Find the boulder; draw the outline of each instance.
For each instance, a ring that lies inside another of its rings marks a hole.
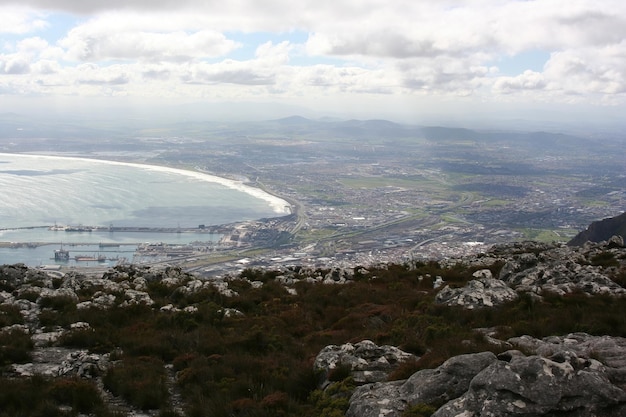
[[[518,291],[540,293],[546,291],[562,295],[576,291],[581,291],[590,294],[606,294],[621,295],[626,294],[626,290],[599,271],[599,268],[589,265],[581,265],[577,262],[567,261],[543,263],[526,270],[512,274],[504,279],[506,283]]]
[[[626,337],[596,336],[583,333],[572,333],[564,336],[550,336],[542,339],[538,339],[528,336],[512,338],[507,341],[511,344],[529,353],[540,355],[546,357],[569,356],[573,354],[581,358],[594,358],[598,360],[605,366],[608,377],[615,383],[626,388]]]
[[[493,279],[489,270],[482,270],[477,272],[473,275],[481,278],[469,281],[465,287],[453,289],[446,285],[436,296],[436,302],[450,306],[461,306],[467,309],[471,309],[483,307],[492,307],[498,305],[517,299],[517,293],[504,282],[497,279]]]
[[[89,353],[86,351],[81,350],[79,351],[74,351],[69,353],[59,366],[57,373],[60,376],[77,376],[83,378],[91,378],[103,375],[110,365],[109,356],[108,354],[102,355]]]
[[[562,356],[555,360],[538,356],[512,355],[510,362],[499,360],[494,362],[473,378],[466,393],[446,404],[434,413],[432,417],[485,416],[522,416],[563,415],[580,417],[605,416],[617,416],[626,411],[626,392],[611,383],[606,374],[604,366],[596,360],[582,360],[573,355],[564,360]]]
[[[527,356],[518,350],[511,350],[497,356],[489,352],[457,356],[450,359],[436,369],[418,371],[405,381],[381,382],[360,386],[353,392],[346,417],[400,417],[407,408],[417,404],[442,405],[432,417],[554,416],[559,415],[577,417],[605,416],[614,417],[626,415],[626,338],[603,336],[592,336],[581,332],[563,336],[538,339],[527,336],[509,339],[508,343],[532,355]]]
[[[144,305],[151,305],[155,303],[151,298],[147,292],[128,289],[124,292],[124,296],[125,300],[120,304],[120,307],[125,307],[131,305],[143,304]]]
[[[327,378],[331,371],[343,366],[350,368],[350,373],[356,384],[362,384],[376,382],[385,380],[390,372],[394,370],[402,363],[411,360],[416,360],[417,357],[392,346],[379,346],[369,340],[365,340],[354,344],[348,343],[340,346],[334,345],[330,345],[324,348],[317,356],[314,363],[314,369],[323,371]]]
[[[363,385],[357,388],[351,398],[346,417],[376,417],[380,416],[393,417],[399,417],[407,406],[422,403],[437,403],[446,402],[463,394],[468,388],[473,377],[496,360],[496,356],[490,352],[485,352],[474,354],[460,355],[450,359],[436,369],[429,369],[418,371],[405,381],[397,381]]]

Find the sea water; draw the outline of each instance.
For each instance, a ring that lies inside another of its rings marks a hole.
[[[200,225],[210,226],[277,216],[288,214],[288,203],[263,191],[238,182],[195,171],[140,164],[133,164],[82,158],[15,154],[0,154],[0,242],[12,242],[16,243],[39,242],[83,244],[159,242],[181,244],[197,241],[214,241],[220,237],[208,234],[181,233],[109,232],[105,230],[79,233],[49,230],[50,226],[178,228],[194,228]],[[45,249],[29,248],[0,248],[0,264],[22,262],[30,265],[43,263],[53,251],[45,245]]]

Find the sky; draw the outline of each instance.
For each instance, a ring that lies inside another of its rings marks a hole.
[[[289,112],[323,116],[376,117],[418,122],[431,118],[469,120],[473,118],[559,120],[621,120],[626,108],[626,1],[617,0],[205,0],[0,0],[0,112],[102,112],[108,109],[122,110],[177,107],[213,109],[215,118],[229,112],[251,118]]]

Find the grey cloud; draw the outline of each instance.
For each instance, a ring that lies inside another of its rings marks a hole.
[[[178,9],[185,5],[193,6],[194,0],[134,0],[130,2],[127,0],[16,0],[0,0],[0,5],[12,5],[29,6],[51,10],[56,10],[82,14],[97,12],[105,10],[120,9],[148,10],[169,9]],[[214,1],[210,3],[218,3]]]
[[[218,84],[223,83],[245,85],[273,85],[275,82],[275,77],[271,75],[258,74],[251,70],[243,69],[236,69],[234,70],[223,70],[212,72],[201,72],[193,75],[189,75],[182,77],[182,81],[189,84]]]
[[[508,94],[517,91],[521,91],[542,90],[546,89],[548,85],[542,74],[531,71],[527,71],[516,77],[503,77],[497,80],[494,84],[494,89],[501,93]]]
[[[4,73],[7,74],[17,75],[20,74],[26,74],[30,73],[30,67],[29,63],[24,60],[20,59],[12,59],[14,60],[9,60],[4,63]]]
[[[326,52],[331,55],[368,55],[382,57],[407,58],[410,57],[432,57],[442,53],[443,51],[436,48],[432,40],[422,39],[413,40],[401,34],[387,33],[382,34],[375,34],[364,37],[348,37],[340,41],[336,41],[331,45],[330,50]]]
[[[142,76],[147,79],[156,80],[166,80],[170,78],[171,74],[172,73],[168,70],[147,70],[142,73]]]
[[[130,31],[119,33],[104,33],[98,30],[91,34],[84,25],[78,30],[71,31],[69,36],[62,40],[61,44],[66,47],[71,55],[80,60],[87,61],[98,59],[111,59],[159,61],[184,62],[198,57],[211,56],[217,56],[227,53],[239,45],[235,42],[227,39],[223,34],[210,31],[200,31],[189,34],[182,32],[168,32],[164,33],[152,32]]]
[[[558,17],[557,22],[567,28],[569,27],[576,32],[580,32],[587,42],[591,44],[597,44],[620,43],[626,36],[626,21],[623,16],[605,13],[598,11],[586,11],[570,16]]]
[[[79,80],[78,81],[79,84],[94,85],[123,85],[129,83],[129,77],[125,74],[120,74],[113,77],[86,77]]]

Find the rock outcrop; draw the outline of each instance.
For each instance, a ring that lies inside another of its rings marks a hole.
[[[621,237],[621,246],[626,238],[626,213],[623,214],[591,223],[587,228],[587,229],[581,232],[568,242],[568,245],[575,246],[579,246],[584,244],[587,242],[594,242],[609,241],[613,236],[617,236]],[[615,241],[617,244],[619,241]]]
[[[528,357],[518,350],[507,351],[497,357],[489,352],[457,356],[450,359],[436,369],[418,371],[407,380],[369,384],[357,388],[351,397],[347,417],[399,417],[406,409],[419,404],[434,405],[439,408],[432,417],[449,417],[526,416],[557,415],[583,417],[602,416],[623,416],[626,411],[625,370],[626,363],[626,339],[606,336],[601,337],[578,333],[560,337],[552,337],[539,340],[527,337],[509,339],[509,343],[531,353]]]
[[[350,400],[350,404],[346,417],[377,417],[382,415],[386,417],[399,416],[407,406],[422,403],[428,404],[448,401],[458,397],[467,390],[471,380],[481,371],[496,360],[496,356],[489,352],[457,356],[450,359],[436,369],[430,369],[419,371],[404,381],[385,382],[365,385],[356,389]]]
[[[354,344],[348,343],[340,346],[334,345],[330,345],[324,348],[317,356],[314,363],[314,369],[324,372],[326,379],[335,370],[345,367],[357,384],[362,384],[376,382],[385,380],[389,374],[402,363],[411,360],[417,360],[417,357],[392,346],[379,346],[368,340],[365,340]]]
[[[473,378],[466,393],[454,400],[450,401],[433,414],[433,417],[455,417],[460,415],[487,416],[567,415],[580,417],[587,416],[622,416],[626,409],[626,392],[611,383],[602,364],[592,359],[584,359],[571,355],[567,357],[546,358],[539,356],[513,355],[510,361],[497,360]]]
[[[450,259],[442,262],[444,266],[461,265],[474,268],[490,264],[503,263],[496,280],[488,269],[479,270],[473,275],[476,279],[469,281],[464,288],[452,288],[446,285],[438,294],[436,299],[438,303],[451,306],[456,305],[469,309],[495,306],[515,299],[519,293],[529,293],[539,296],[546,293],[562,295],[578,292],[594,295],[604,295],[621,296],[626,295],[626,289],[620,285],[620,270],[626,268],[626,252],[621,238],[615,236],[607,241],[596,243],[587,243],[579,248],[557,243],[519,242],[494,246],[487,254],[459,259]]]
[[[503,281],[493,278],[490,270],[486,269],[484,270],[476,271],[473,276],[479,279],[469,281],[465,287],[461,288],[451,288],[447,285],[436,295],[436,303],[452,306],[456,305],[471,309],[482,307],[493,307],[516,299],[519,295]]]

